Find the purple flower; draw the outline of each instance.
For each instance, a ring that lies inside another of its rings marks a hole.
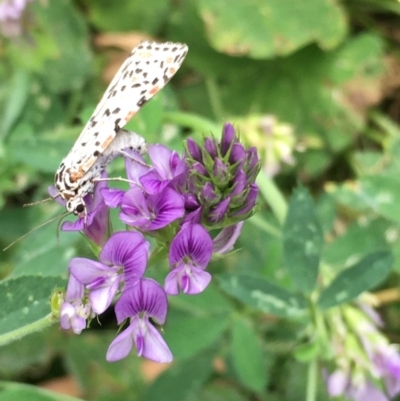
[[[211,259],[213,246],[212,239],[206,230],[199,224],[186,224],[176,236],[171,244],[169,256],[169,261],[172,271],[167,275],[164,286],[167,293],[171,295],[177,295],[179,292],[179,287],[185,294],[196,294],[202,292],[207,286],[211,280],[211,276],[208,272],[204,271]]]
[[[331,347],[335,355],[337,369],[326,377],[326,381],[329,394],[334,397],[343,396],[356,401],[388,401],[400,393],[400,355],[398,349],[389,343],[382,333],[377,329],[376,324],[382,323],[378,315],[369,307],[362,306],[362,310],[346,304],[341,311],[333,312],[329,316],[334,319],[329,326],[335,329],[332,333],[333,337],[333,345],[338,344],[338,346]]]
[[[327,380],[327,384],[328,392],[331,397],[337,397],[344,396],[348,399],[356,401],[390,401],[387,395],[371,381],[361,377],[352,377],[349,373],[339,369],[329,376]]]
[[[123,282],[126,289],[134,286],[143,275],[145,271],[148,259],[148,254],[150,245],[145,239],[142,234],[135,232],[118,232],[111,236],[104,246],[99,256],[100,263],[89,259],[81,258],[73,258],[70,262],[69,268],[72,275],[90,291],[90,299],[93,311],[99,314],[105,311],[111,303],[115,295],[120,288]]]
[[[213,161],[214,160],[218,157],[218,144],[213,138],[207,137],[206,137],[204,141],[204,147],[207,152]]]
[[[398,349],[393,345],[385,344],[381,344],[376,347],[375,352],[373,356],[373,361],[376,368],[380,376],[384,379],[387,392],[392,398],[400,392],[400,355]]]
[[[153,195],[146,195],[139,187],[134,187],[125,193],[122,200],[120,218],[126,224],[137,227],[143,230],[156,230],[164,227],[183,216],[185,212],[184,207],[184,197],[172,189],[167,187],[160,193]]]
[[[258,186],[255,184],[250,184],[247,192],[245,198],[242,198],[241,205],[238,209],[232,210],[228,217],[238,218],[239,216],[243,220],[249,217],[253,214],[253,210],[256,204],[258,193]],[[234,202],[237,204],[237,201]]]
[[[231,199],[232,198],[228,197],[222,201],[216,206],[211,208],[209,213],[208,220],[211,223],[221,223],[224,219],[228,212],[231,200]]]
[[[200,163],[200,164],[203,163],[201,148],[200,147],[193,139],[189,138],[188,138],[186,142],[187,150],[188,154],[196,161]]]
[[[2,34],[6,36],[18,36],[21,32],[21,26],[19,21],[26,6],[28,2],[33,0],[4,0],[0,2],[0,26]]]
[[[225,124],[220,142],[214,138],[205,138],[201,148],[191,140],[186,141],[186,158],[188,166],[188,178],[185,184],[185,188],[180,188],[180,193],[195,195],[202,213],[201,221],[206,227],[220,228],[235,224],[248,218],[253,214],[258,192],[258,188],[254,181],[260,169],[260,162],[255,148],[246,149],[239,141],[232,124]]]
[[[161,325],[165,322],[168,304],[166,294],[160,285],[152,279],[141,279],[136,285],[125,290],[115,307],[118,324],[122,324],[125,319],[129,319],[129,326],[123,332],[118,335],[110,345],[106,357],[108,361],[113,362],[126,357],[130,352],[134,345],[137,351],[138,356],[142,356],[157,362],[171,362],[173,358],[170,350],[159,332],[150,322],[150,318],[157,324]]]
[[[129,182],[131,188],[138,187],[142,187],[140,180],[141,177],[146,174],[150,170],[150,166],[147,165],[141,155],[134,151],[127,149],[124,152],[130,156],[125,158],[125,163],[127,175],[127,179]],[[103,198],[106,205],[111,208],[116,208],[120,206],[124,195],[126,191],[120,189],[114,188],[110,188],[106,187],[101,189],[101,194]]]
[[[108,208],[104,201],[102,194],[102,190],[107,189],[107,181],[100,181],[95,186],[93,194],[87,194],[84,199],[87,214],[86,217],[78,217],[76,221],[74,222],[67,221],[62,224],[61,231],[83,231],[86,236],[99,246],[103,245],[107,238],[107,234],[109,222],[109,215]],[[66,202],[59,195],[59,193],[53,185],[48,188],[48,193],[61,205],[65,207]],[[108,178],[106,172],[103,172],[101,176],[102,179]]]
[[[236,140],[236,135],[234,127],[230,123],[226,123],[224,126],[221,141],[221,154],[223,157],[230,152],[231,149]]]
[[[153,168],[148,173],[143,175],[140,179],[144,189],[149,194],[156,194],[162,191],[167,186],[173,188],[179,185],[182,181],[186,180],[187,167],[185,161],[180,158],[177,152],[169,150],[168,148],[160,144],[159,144],[149,146],[149,155],[153,163]]]
[[[84,296],[84,286],[71,275],[69,279],[64,302],[61,307],[60,314],[60,324],[62,329],[67,330],[72,329],[75,334],[80,334],[86,327],[86,321],[91,315],[91,307],[89,302]]]
[[[227,253],[232,250],[234,245],[236,241],[240,235],[244,222],[243,221],[233,225],[225,228],[214,238],[213,243],[213,252],[221,255]]]

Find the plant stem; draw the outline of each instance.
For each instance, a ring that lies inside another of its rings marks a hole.
[[[261,171],[257,178],[257,184],[259,187],[260,191],[264,198],[270,206],[274,213],[280,224],[283,225],[286,217],[287,211],[287,204],[285,199],[280,191],[271,178]]]
[[[306,397],[306,401],[314,401],[316,400],[317,388],[317,359],[312,359],[314,360],[311,360],[308,367],[307,388]]]
[[[0,346],[5,345],[32,333],[43,330],[44,328],[48,327],[56,321],[51,313],[45,317],[30,324],[21,327],[17,329],[10,332],[4,334],[0,336]]]
[[[212,110],[214,114],[214,115],[218,121],[223,121],[225,116],[219,94],[217,85],[215,81],[216,80],[210,77],[205,80],[205,82],[209,97]]]

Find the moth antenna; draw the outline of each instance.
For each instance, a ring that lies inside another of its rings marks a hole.
[[[33,232],[42,227],[52,222],[57,219],[61,216],[62,220],[67,214],[68,216],[69,212],[63,212],[63,213],[52,218],[46,222],[41,224],[15,240],[5,248],[2,250],[4,251],[8,250],[10,248],[15,244],[32,233]]]
[[[61,224],[64,218],[71,214],[71,212],[65,212],[60,215],[56,216],[57,217],[61,217],[57,224],[57,229],[56,234],[57,242],[59,242],[59,234],[61,230]]]
[[[30,203],[23,204],[23,207],[28,207],[33,206],[44,203],[50,200],[53,200],[60,196],[60,194],[59,194],[54,197],[50,197],[42,200]]]

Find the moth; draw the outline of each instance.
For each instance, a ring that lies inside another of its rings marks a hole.
[[[55,187],[60,197],[65,200],[67,211],[85,219],[87,212],[84,197],[93,191],[95,184],[108,164],[115,158],[124,154],[124,150],[131,149],[143,154],[147,152],[147,145],[145,139],[133,132],[122,129],[145,103],[167,84],[181,66],[189,49],[186,44],[171,42],[159,43],[148,41],[143,41],[133,49],[130,55],[121,66],[68,155],[63,159],[55,175]]]

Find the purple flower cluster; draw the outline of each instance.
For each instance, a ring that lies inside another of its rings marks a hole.
[[[361,310],[348,305],[343,312],[344,320],[339,320],[337,315],[334,320],[336,324],[332,351],[334,352],[335,366],[330,373],[326,375],[327,388],[330,396],[335,397],[343,396],[353,401],[388,401],[400,393],[400,353],[396,346],[390,343],[378,329],[382,324],[377,312],[362,303]]]
[[[118,325],[128,325],[112,342],[107,353],[107,360],[114,361],[126,357],[134,345],[139,355],[159,362],[171,362],[172,354],[159,332],[151,322],[162,325],[166,319],[168,304],[167,295],[177,295],[181,292],[192,295],[201,293],[211,281],[211,274],[206,270],[214,254],[222,255],[232,250],[241,230],[244,220],[252,215],[256,202],[258,190],[255,180],[261,166],[255,148],[246,149],[239,141],[231,124],[225,124],[220,143],[214,138],[205,138],[201,147],[189,138],[183,157],[159,144],[149,146],[149,156],[153,165],[148,165],[139,155],[128,150],[125,158],[127,177],[130,187],[127,191],[108,187],[105,174],[96,185],[94,192],[85,198],[88,213],[85,220],[79,217],[76,222],[65,222],[62,227],[63,231],[80,230],[100,249],[98,261],[82,258],[74,258],[69,263],[70,278],[61,312],[61,327],[79,334],[94,317],[102,313],[116,300],[115,309]],[[152,253],[159,259],[163,257],[169,261],[169,270],[162,285],[144,276],[151,263],[154,257],[149,257],[150,245],[145,236],[154,237],[159,247]],[[127,231],[112,233],[109,217],[109,208],[119,208],[119,219],[129,227]],[[209,233],[211,229],[220,231],[213,239]]]
[[[26,6],[28,2],[33,0],[4,0],[0,2],[0,30],[3,35],[8,36],[15,36],[20,34],[21,30],[20,22],[19,21]]]

